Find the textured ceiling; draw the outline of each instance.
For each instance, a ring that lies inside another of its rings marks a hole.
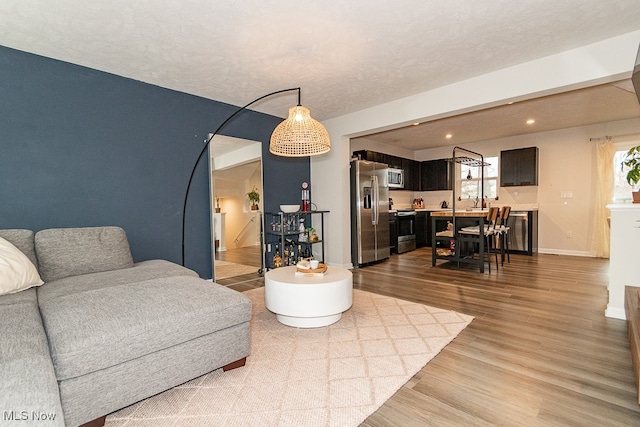
[[[139,0],[0,0],[0,45],[14,48],[86,66],[157,85],[241,106],[268,92],[290,87],[303,87],[302,103],[310,108],[315,119],[324,120],[506,67],[640,29],[640,8],[637,0],[405,0],[401,2],[372,0],[327,1],[323,0],[286,1],[282,0]],[[290,93],[266,99],[255,105],[255,109],[283,117],[297,99]]]
[[[640,105],[634,91],[630,79],[620,82],[592,87],[534,99],[423,123],[394,130],[370,135],[357,139],[395,146],[410,150],[415,150],[474,142],[594,124],[640,117]],[[525,122],[530,119],[536,120],[532,125]],[[445,138],[447,134],[452,135],[450,139]]]

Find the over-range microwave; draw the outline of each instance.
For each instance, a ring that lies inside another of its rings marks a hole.
[[[392,168],[388,168],[388,184],[389,188],[397,188],[401,189],[404,188],[404,178],[402,169]]]

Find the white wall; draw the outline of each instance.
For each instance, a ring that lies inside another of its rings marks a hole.
[[[262,206],[262,188],[261,167],[255,169],[252,175],[241,181],[234,182],[235,190],[235,194],[225,193],[225,197],[220,200],[221,211],[226,213],[225,239],[227,248],[236,248],[254,246],[260,244],[260,220],[259,211],[252,211],[250,208],[250,203],[246,194],[256,187],[261,196],[259,206]],[[220,181],[216,179],[216,183]]]
[[[535,97],[620,80],[630,77],[640,39],[640,30],[630,33],[508,68],[333,119],[324,122],[332,141],[332,151],[326,155],[316,157],[311,159],[311,179],[314,202],[322,209],[330,210],[327,221],[325,236],[328,263],[350,267],[349,163],[351,156],[349,138],[425,121]],[[565,165],[559,170],[554,170],[552,178],[544,181],[549,186],[564,184],[555,180],[563,177],[572,178]],[[546,226],[555,226],[554,221],[560,220],[555,215],[547,220]],[[598,132],[600,136],[612,133]],[[574,187],[574,181],[566,183]]]

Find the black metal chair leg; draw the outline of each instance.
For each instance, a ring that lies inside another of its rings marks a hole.
[[[489,273],[491,273],[491,262],[490,257],[491,249],[489,235],[487,235],[486,238],[486,244],[485,242],[486,247],[485,249],[487,262],[488,266]],[[483,264],[485,260],[483,255]]]
[[[509,236],[505,235],[505,243],[507,258],[509,264],[510,262],[510,253],[509,246],[508,237]]]

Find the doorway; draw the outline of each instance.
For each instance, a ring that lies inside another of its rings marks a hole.
[[[211,141],[209,150],[210,168],[212,243],[212,268],[214,281],[225,279],[225,283],[256,279],[262,272],[262,208],[263,204],[262,163],[262,142],[217,135]],[[259,194],[258,202],[253,202],[248,198],[249,193]]]

